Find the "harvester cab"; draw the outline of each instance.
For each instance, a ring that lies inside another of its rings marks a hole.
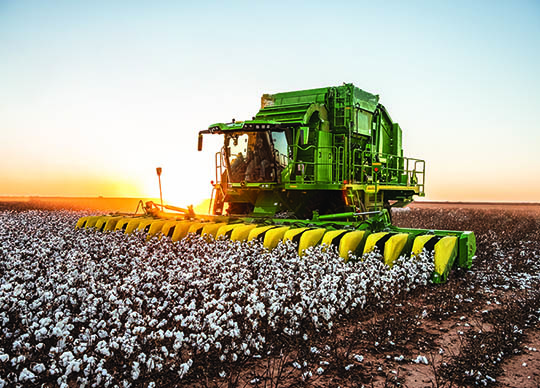
[[[154,212],[145,216],[151,218],[140,225],[162,222],[155,233],[178,239],[191,232],[226,237],[236,240],[260,239],[266,247],[273,248],[281,241],[291,240],[297,242],[300,255],[307,247],[319,244],[335,245],[345,261],[376,249],[382,253],[385,263],[391,266],[400,255],[415,255],[425,250],[434,252],[435,268],[433,281],[444,282],[453,265],[469,269],[475,252],[475,240],[473,232],[423,230],[398,228],[391,224],[391,208],[405,206],[413,200],[413,196],[424,196],[425,161],[403,156],[401,127],[391,119],[385,107],[379,103],[379,97],[349,84],[341,86],[262,95],[260,110],[252,120],[213,124],[198,133],[198,150],[203,150],[203,137],[209,135],[223,135],[223,146],[216,156],[216,172],[208,216],[196,216],[188,211],[175,215]],[[78,225],[85,225],[81,218]]]

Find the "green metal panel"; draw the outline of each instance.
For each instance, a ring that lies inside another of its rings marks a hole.
[[[354,98],[354,103],[359,105],[363,109],[368,111],[372,113],[377,109],[379,101],[379,95],[374,95],[350,84],[349,85],[353,88]]]
[[[310,104],[323,104],[328,110],[332,131],[337,132],[348,132],[350,123],[354,125],[353,131],[369,136],[369,128],[365,127],[364,120],[357,120],[357,113],[360,109],[366,113],[373,113],[377,110],[379,97],[358,88],[351,84],[345,84],[341,86],[270,94],[264,94],[261,99],[261,109],[256,116],[257,119],[271,119],[283,122],[299,122]]]
[[[371,128],[373,116],[372,113],[362,109],[356,109],[355,111],[353,132],[360,135],[369,136],[371,135]]]
[[[394,143],[393,152],[396,156],[402,157],[403,156],[402,143],[402,132],[401,128],[398,123],[393,123],[393,145]]]
[[[253,213],[254,215],[267,216],[273,216],[277,212],[278,208],[279,200],[275,194],[271,191],[261,191],[258,196],[255,205]]]
[[[308,103],[308,104],[315,103],[324,103],[326,94],[328,93],[328,88],[319,88],[315,89],[304,90],[298,91],[284,92],[273,94],[264,94],[261,99],[261,108],[284,105]]]
[[[332,181],[333,160],[332,143],[333,136],[331,132],[318,131],[318,149],[316,152],[315,179],[316,183],[331,183]]]
[[[311,105],[311,103],[298,103],[296,104],[292,104],[275,106],[271,106],[261,109],[257,115],[256,114],[256,119],[269,120],[275,120],[281,122],[287,123],[294,122],[301,123],[304,121],[304,117],[307,111]]]

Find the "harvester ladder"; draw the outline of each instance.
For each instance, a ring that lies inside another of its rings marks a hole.
[[[341,183],[345,178],[346,174],[345,167],[346,169],[345,160],[345,149],[346,145],[343,141],[343,135],[334,135],[333,143],[335,144],[334,151],[335,155],[333,156],[334,164],[333,168],[334,170],[333,176],[335,182]]]
[[[335,128],[341,127],[341,128],[345,127],[346,119],[345,107],[346,103],[346,97],[343,88],[337,88],[333,96],[333,124]]]
[[[215,156],[216,176],[215,182],[217,183],[221,183],[221,179],[223,172],[223,150],[219,152],[216,152]]]
[[[211,196],[209,204],[209,213],[212,214],[215,206],[216,192],[216,187],[219,187],[220,193],[223,199],[224,193],[221,184],[223,173],[223,150],[219,151],[221,152],[216,152],[215,157],[215,164],[216,168],[215,175],[216,173],[215,182],[216,184],[212,184],[212,189]]]
[[[361,192],[357,190],[348,190],[346,195],[345,198],[346,205],[354,208],[354,211],[358,211],[363,212],[367,211],[367,209],[364,202],[361,197]]]

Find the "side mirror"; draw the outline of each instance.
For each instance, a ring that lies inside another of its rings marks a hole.
[[[198,136],[198,151],[202,151],[203,145],[203,136],[204,135],[200,134]]]

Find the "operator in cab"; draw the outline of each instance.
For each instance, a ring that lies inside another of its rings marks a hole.
[[[245,173],[245,178],[246,182],[266,181],[271,180],[272,170],[273,165],[272,158],[272,153],[270,152],[269,145],[265,143],[263,136],[257,134],[255,146],[250,148],[247,155],[246,163],[247,165]]]

